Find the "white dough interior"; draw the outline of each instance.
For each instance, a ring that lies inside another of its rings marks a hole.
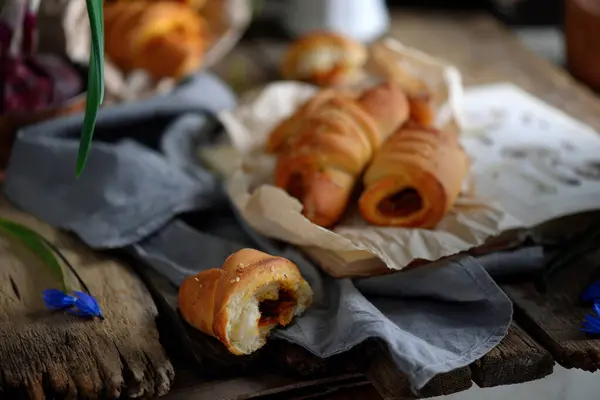
[[[228,340],[234,348],[245,354],[249,354],[261,348],[266,342],[266,338],[269,332],[278,325],[277,323],[261,326],[259,329],[259,323],[261,316],[260,307],[260,302],[266,300],[275,300],[279,299],[280,284],[275,281],[264,285],[252,292],[243,292],[232,298],[228,305],[228,319],[227,330]],[[292,315],[297,316],[303,313],[312,300],[312,291],[305,281],[293,290],[287,289],[288,292],[295,293],[296,299],[296,304]]]

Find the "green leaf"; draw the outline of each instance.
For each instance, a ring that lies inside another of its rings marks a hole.
[[[66,292],[67,290],[63,272],[61,266],[61,265],[53,252],[45,243],[45,239],[37,233],[30,229],[18,223],[2,218],[0,218],[0,229],[17,239],[42,260],[60,282],[62,291]]]
[[[86,105],[82,134],[81,135],[77,160],[76,176],[79,177],[85,166],[88,157],[92,142],[98,111],[104,97],[104,38],[103,15],[103,5],[102,0],[86,0],[91,32],[91,46],[88,75]]]

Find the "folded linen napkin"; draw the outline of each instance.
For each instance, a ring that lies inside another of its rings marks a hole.
[[[253,247],[291,259],[296,263],[316,294],[316,304],[290,327],[277,330],[274,335],[298,344],[322,358],[345,351],[370,337],[378,337],[386,343],[398,367],[405,373],[417,391],[434,376],[472,363],[494,347],[504,336],[511,322],[512,310],[511,302],[492,280],[484,266],[500,271],[511,266],[538,265],[541,261],[541,250],[536,248],[508,254],[509,263],[503,263],[500,255],[479,259],[460,255],[416,269],[391,275],[357,280],[335,279],[325,275],[293,247],[270,240],[252,231],[232,208],[218,180],[198,164],[194,155],[198,144],[212,142],[219,132],[217,121],[210,116],[221,109],[235,107],[234,97],[227,87],[211,74],[195,76],[171,94],[141,102],[103,109],[98,118],[96,137],[87,166],[80,179],[74,179],[77,142],[83,119],[81,115],[58,119],[24,129],[17,137],[4,188],[9,199],[28,212],[53,225],[73,232],[94,249],[124,248],[178,285],[186,275],[205,269],[219,266],[229,254],[243,247]],[[177,219],[178,214],[189,211],[202,212],[203,219],[192,227]]]

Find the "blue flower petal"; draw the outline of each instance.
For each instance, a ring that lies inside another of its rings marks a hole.
[[[582,325],[582,330],[585,332],[589,333],[600,334],[600,318],[597,317],[593,315],[585,315],[585,320]]]
[[[61,291],[56,289],[48,289],[43,292],[43,300],[47,308],[54,310],[59,310],[69,308],[75,305],[77,299],[76,298]]]
[[[580,297],[581,301],[590,303],[600,299],[600,280],[593,283],[587,287],[581,295]]]
[[[83,316],[98,317],[103,318],[102,312],[96,299],[88,294],[82,292],[74,291],[76,297],[75,306],[76,310],[68,310],[72,313],[76,315]]]

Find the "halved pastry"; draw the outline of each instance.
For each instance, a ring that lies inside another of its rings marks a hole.
[[[195,328],[220,340],[230,352],[237,355],[250,354],[263,346],[270,331],[278,325],[285,326],[291,322],[294,316],[300,316],[312,303],[313,293],[308,283],[304,280],[295,264],[285,258],[277,257],[252,249],[243,249],[228,257],[220,269],[210,269],[186,278],[179,289],[179,310],[184,319]]]
[[[365,188],[359,200],[359,205],[362,216],[374,225],[419,228],[434,228],[442,219],[453,205],[460,193],[462,184],[468,173],[468,160],[465,152],[458,142],[457,136],[429,128],[414,126],[405,126],[394,133],[384,144],[366,171],[363,180]]]

